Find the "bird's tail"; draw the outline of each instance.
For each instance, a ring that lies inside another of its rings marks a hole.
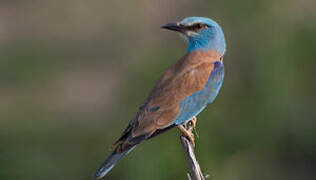
[[[97,171],[94,176],[95,179],[100,179],[106,175],[116,164],[117,162],[131,151],[135,148],[135,145],[132,145],[126,148],[125,146],[124,150],[121,149],[123,148],[119,145],[113,152],[101,165]]]

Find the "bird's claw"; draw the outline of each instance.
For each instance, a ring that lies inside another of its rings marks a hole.
[[[178,127],[181,131],[183,136],[187,137],[191,143],[193,147],[195,147],[195,143],[194,134],[192,132],[196,125],[197,118],[195,117],[192,118],[192,119],[187,122],[183,125],[182,124],[178,125]]]
[[[187,128],[190,132],[191,131],[195,128],[197,119],[198,118],[194,117],[186,123]]]

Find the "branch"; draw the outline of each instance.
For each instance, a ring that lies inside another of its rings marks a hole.
[[[192,179],[195,180],[205,180],[205,178],[202,173],[198,161],[197,161],[194,153],[194,149],[192,144],[188,138],[182,135],[181,135],[180,139],[184,150],[186,153],[187,158],[191,172],[191,176],[189,175],[189,173],[187,174],[188,178],[188,180],[191,180],[191,177],[192,175]],[[187,127],[186,129],[190,131],[192,134],[192,128]]]

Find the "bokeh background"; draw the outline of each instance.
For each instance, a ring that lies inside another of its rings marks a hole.
[[[206,16],[218,21],[226,34],[227,44],[227,52],[225,57],[226,75],[222,90],[214,103],[199,115],[197,127],[199,135],[197,142],[196,153],[203,171],[213,180],[263,180],[270,179],[303,180],[316,178],[316,66],[316,2],[312,0],[215,0],[211,1],[179,0],[139,0],[135,1],[97,0],[90,1],[80,0],[31,0],[27,1],[3,0],[0,3],[0,180],[7,180],[67,180],[81,180],[91,179],[95,170],[112,150],[112,144],[119,136],[144,100],[154,83],[166,68],[174,63],[184,54],[185,44],[176,34],[160,29],[161,25],[173,21],[178,21],[188,16]],[[143,143],[119,163],[105,179],[151,179],[155,180],[168,179],[186,179],[186,174],[189,170],[179,139],[180,132],[176,129],[172,129],[159,137]]]

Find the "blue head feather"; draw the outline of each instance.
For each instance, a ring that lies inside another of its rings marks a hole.
[[[201,23],[207,25],[207,27],[202,30],[198,31],[187,31],[186,30],[185,35],[188,41],[188,45],[187,52],[199,50],[207,51],[212,49],[218,52],[222,55],[224,55],[226,47],[225,39],[224,34],[220,26],[214,21],[208,18],[202,17],[188,17],[179,22],[180,24],[185,26],[189,26],[196,23]]]

